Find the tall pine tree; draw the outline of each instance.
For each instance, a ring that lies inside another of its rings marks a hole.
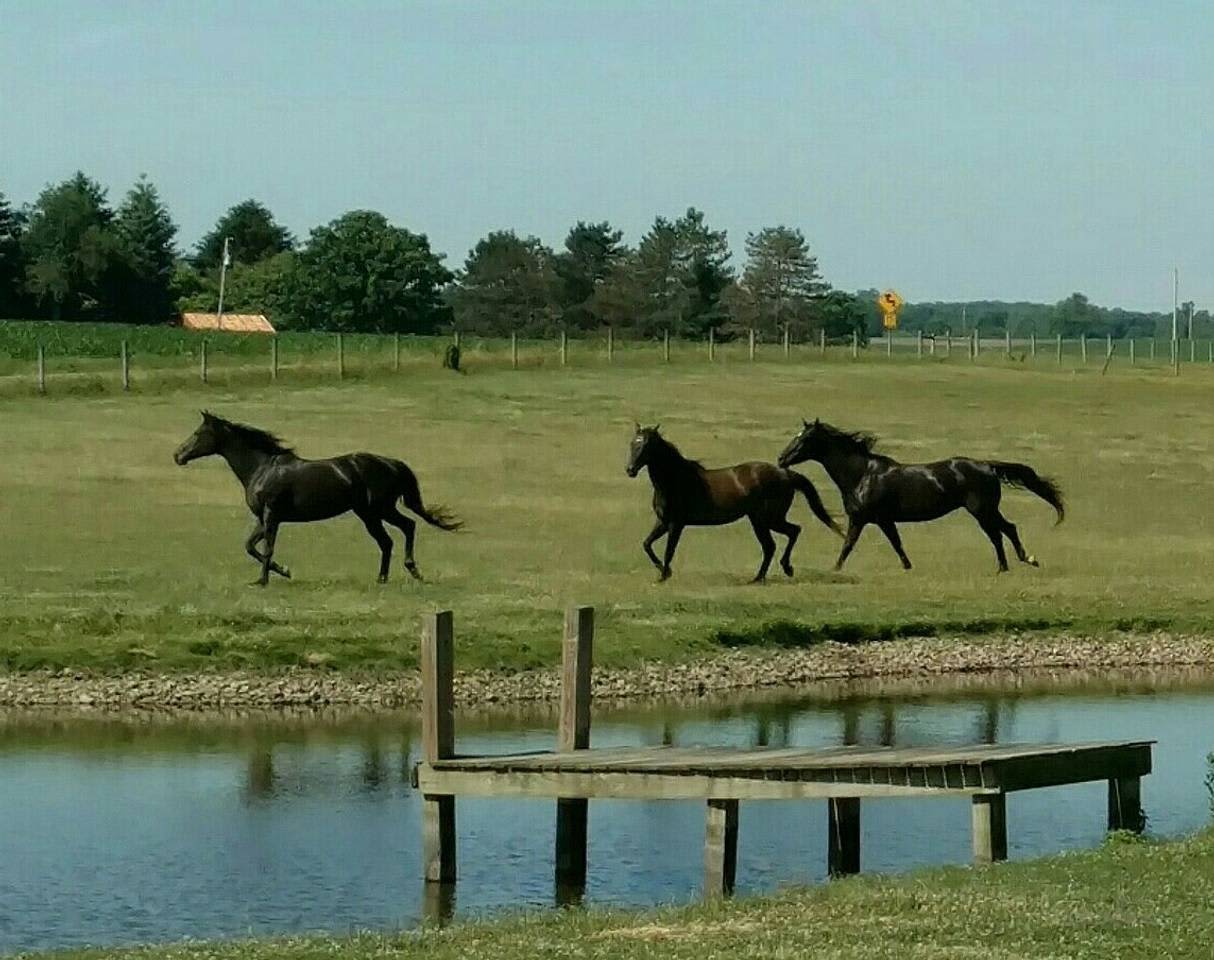
[[[23,314],[25,276],[21,242],[24,218],[20,211],[13,209],[4,194],[0,192],[0,318],[14,318]]]
[[[154,185],[142,176],[127,195],[115,218],[114,227],[120,261],[118,275],[120,282],[114,285],[112,297],[114,314],[125,321],[136,323],[156,323],[169,321],[174,316],[173,285],[175,258],[174,240],[178,230]]]

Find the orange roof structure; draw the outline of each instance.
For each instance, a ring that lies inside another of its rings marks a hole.
[[[236,314],[224,313],[221,322],[218,313],[182,313],[181,322],[184,329],[199,331],[214,331],[240,333],[261,333],[274,334],[275,330],[264,315],[256,314]]]

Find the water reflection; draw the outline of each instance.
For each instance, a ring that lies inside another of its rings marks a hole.
[[[703,804],[675,802],[595,801],[589,809],[589,888],[554,886],[555,803],[467,798],[457,803],[460,889],[421,883],[419,799],[409,784],[419,736],[415,714],[198,718],[109,715],[75,718],[0,712],[0,952],[179,938],[406,927],[424,919],[437,924],[502,908],[667,902],[698,896],[702,869]],[[1158,739],[1154,773],[1143,782],[1152,832],[1165,835],[1194,829],[1208,820],[1204,756],[1214,745],[1214,681],[1145,676],[1092,684],[1025,683],[1004,692],[986,680],[950,691],[935,677],[916,690],[873,693],[848,685],[791,695],[650,709],[597,708],[592,738],[596,746],[716,744],[738,746],[913,745],[1104,739]],[[811,802],[742,804],[737,888],[744,892],[821,879],[825,872],[825,807]],[[866,802],[863,829],[864,869],[890,871],[928,863],[968,862],[968,810],[946,799]],[[1103,837],[1105,786],[1098,784],[1015,796],[1009,804],[1013,858],[1096,844]],[[457,737],[461,753],[550,749],[556,724],[554,710],[458,718]]]

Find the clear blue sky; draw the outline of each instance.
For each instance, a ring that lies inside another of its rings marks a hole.
[[[575,219],[611,219],[634,242],[658,213],[674,215],[695,204],[729,234],[738,262],[746,232],[779,222],[803,228],[836,287],[893,286],[912,299],[1002,298],[1053,301],[1079,289],[1103,304],[1170,310],[1172,264],[1181,267],[1181,295],[1214,306],[1214,15],[1204,2],[877,3],[549,2],[83,2],[79,0],[0,0],[0,189],[19,203],[80,167],[108,186],[115,201],[143,171],[162,189],[189,246],[235,201],[257,196],[298,235],[354,207],[370,207],[429,237],[454,266],[487,230],[510,227],[557,245]]]

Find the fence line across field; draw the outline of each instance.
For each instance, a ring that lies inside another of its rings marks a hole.
[[[614,364],[622,357],[637,358],[652,349],[662,365],[670,364],[676,352],[680,364],[699,353],[707,363],[770,362],[849,356],[852,361],[905,359],[928,362],[952,361],[955,333],[931,334],[922,331],[874,338],[864,345],[855,330],[847,338],[829,340],[822,329],[812,338],[797,342],[785,325],[768,340],[754,327],[723,341],[711,327],[703,340],[676,339],[663,330],[660,340],[621,341],[610,327],[597,337],[572,338],[562,330],[555,339],[521,338],[515,331],[498,348],[498,338],[482,338],[463,347],[483,350],[492,357],[508,355],[510,367],[519,370],[526,355],[542,362],[553,354],[559,367],[573,366],[588,359]],[[1198,351],[1198,339],[1167,341],[1167,353],[1160,357],[1157,338],[1104,338],[1103,349],[1092,350],[1089,335],[1066,340],[1058,333],[1054,337],[1054,364],[1061,367],[1068,358],[1079,367],[1100,365],[1102,374],[1115,365],[1132,368],[1144,364],[1139,342],[1147,341],[1146,364],[1167,368],[1178,375],[1182,364],[1214,366],[1214,338],[1206,340],[1206,350]],[[983,336],[979,330],[972,330],[959,337],[968,361],[1040,363],[1037,333],[1014,338],[1008,330],[997,336]],[[380,336],[360,335],[363,355],[385,358],[379,365],[399,374],[408,355],[434,357],[432,337],[423,350],[412,350],[399,333]],[[248,373],[260,365],[251,360],[232,365],[216,364],[226,354],[216,346],[223,340],[203,338],[197,344],[197,371],[201,384],[211,384],[217,371]],[[34,382],[38,394],[53,392],[55,358],[40,341],[35,347]],[[123,391],[130,391],[138,370],[137,356],[125,338],[119,344],[117,376]],[[285,370],[286,349],[278,335],[267,337],[269,382],[279,383]],[[332,336],[331,370],[338,381],[352,371],[347,361],[346,334],[337,333]],[[296,354],[324,371],[325,352],[308,348]],[[174,371],[172,364],[162,363],[150,368],[157,374]],[[455,331],[451,341],[459,347],[462,337]]]

